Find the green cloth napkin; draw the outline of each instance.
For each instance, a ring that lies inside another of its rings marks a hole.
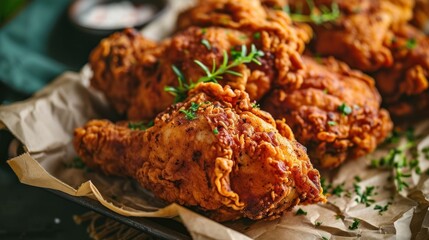
[[[5,88],[21,94],[28,95],[33,93],[41,88],[58,75],[69,68],[48,56],[48,47],[49,43],[48,39],[57,21],[68,6],[69,0],[35,0],[28,3],[16,17],[0,29],[0,81],[5,87],[0,88],[0,99],[2,103],[13,100],[13,94],[5,93]]]

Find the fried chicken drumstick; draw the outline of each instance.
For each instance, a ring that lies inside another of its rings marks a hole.
[[[332,58],[315,60],[304,55],[304,62],[307,68],[304,82],[298,90],[289,90],[285,88],[274,89],[262,102],[262,108],[270,113],[277,119],[285,118],[300,143],[304,144],[309,150],[309,154],[313,163],[325,168],[332,168],[338,166],[347,159],[353,159],[371,152],[385,139],[392,129],[392,124],[388,112],[380,107],[381,99],[375,87],[373,79],[358,71],[351,70],[347,65]]]
[[[75,131],[74,145],[78,154],[88,166],[100,169],[107,174],[133,177],[144,187],[166,202],[174,202],[199,209],[215,220],[226,221],[244,217],[252,219],[277,218],[285,211],[300,203],[307,204],[325,201],[320,184],[319,172],[312,167],[304,147],[294,140],[293,134],[284,122],[276,121],[268,114],[252,106],[247,93],[212,83],[198,85],[190,94],[186,101],[176,104],[157,116],[152,127],[145,130],[132,130],[122,125],[117,125],[105,120],[93,120]]]

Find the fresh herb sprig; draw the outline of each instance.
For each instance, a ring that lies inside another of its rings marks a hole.
[[[300,13],[295,12],[295,13],[291,12],[289,5],[285,7],[284,10],[290,17],[293,21],[297,22],[301,22],[314,23],[318,25],[328,22],[330,22],[334,21],[339,18],[340,14],[340,10],[338,5],[335,1],[331,4],[331,8],[328,7],[323,5],[316,8],[315,3],[311,0],[306,0],[307,4],[309,8],[309,15],[305,15]]]
[[[186,98],[188,91],[196,87],[200,83],[213,82],[217,83],[218,80],[223,79],[223,75],[228,74],[241,77],[242,74],[233,70],[232,69],[242,64],[247,64],[252,62],[256,64],[261,65],[261,63],[258,59],[264,55],[264,51],[258,50],[252,43],[251,48],[249,53],[246,46],[247,45],[242,45],[240,51],[231,50],[231,54],[232,58],[232,62],[229,61],[229,57],[226,51],[223,52],[223,60],[220,66],[217,67],[216,64],[215,59],[213,59],[213,64],[211,69],[199,60],[193,60],[204,72],[205,76],[200,77],[195,83],[191,80],[187,83],[183,73],[176,66],[172,65],[172,68],[178,79],[178,87],[168,86],[163,89],[175,96],[175,103],[182,101]]]

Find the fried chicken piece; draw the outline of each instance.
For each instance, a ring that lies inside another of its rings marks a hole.
[[[394,31],[388,43],[388,47],[393,52],[394,63],[392,67],[382,69],[374,75],[379,90],[383,98],[384,102],[391,114],[398,117],[424,114],[429,108],[429,37],[424,34],[419,30],[410,25],[404,25]]]
[[[320,185],[319,172],[313,168],[303,146],[294,140],[293,134],[284,122],[276,121],[267,113],[252,107],[247,93],[237,90],[233,91],[229,86],[222,88],[219,84],[207,83],[197,85],[186,101],[172,106],[155,119],[154,126],[144,131],[135,130],[103,120],[94,120],[75,130],[74,145],[78,154],[89,167],[101,169],[104,173],[132,177],[158,197],[168,202],[174,202],[199,209],[215,220],[226,221],[246,217],[251,219],[276,218],[299,203],[308,204],[326,201]]]
[[[372,72],[384,67],[393,65],[393,57],[390,49],[383,44],[390,30],[405,23],[412,18],[413,1],[403,0],[315,0],[316,11],[321,11],[316,7],[325,6],[330,7],[333,2],[338,3],[341,14],[336,21],[322,24],[312,24],[316,38],[313,42],[314,51],[325,56],[333,56],[345,62],[354,68],[365,71]],[[304,12],[308,14],[308,8],[306,0],[291,0],[290,3],[294,12],[300,6],[304,6]]]
[[[285,118],[293,131],[298,141],[308,148],[310,157],[313,163],[324,168],[333,168],[338,166],[347,159],[357,158],[373,151],[386,137],[393,127],[388,112],[380,107],[381,100],[372,79],[358,71],[351,70],[347,65],[332,58],[323,59],[320,64],[315,60],[305,56],[304,61],[307,68],[304,82],[300,89],[291,91],[287,89],[274,89],[264,100],[261,105],[263,109],[269,112],[277,119]]]
[[[256,37],[252,31],[241,31],[227,28],[215,27],[202,28],[190,27],[157,45],[145,39],[132,30],[127,30],[121,33],[117,33],[102,41],[91,54],[90,65],[95,73],[91,80],[91,84],[97,89],[101,90],[119,113],[125,113],[128,119],[134,120],[151,119],[174,102],[174,97],[169,93],[164,91],[165,86],[178,86],[178,75],[172,70],[173,65],[180,69],[186,81],[195,82],[202,77],[207,75],[201,67],[196,64],[195,59],[201,62],[211,70],[214,63],[217,68],[222,64],[224,57],[223,53],[228,52],[230,62],[234,61],[230,51],[240,51],[243,44],[250,51],[252,44],[264,52],[264,56],[259,58],[261,65],[253,63],[240,65],[232,69],[242,75],[223,74],[218,81],[223,85],[229,85],[235,89],[246,90],[249,94],[252,100],[259,100],[268,92],[272,84],[273,79],[291,87],[299,86],[303,78],[293,73],[292,69],[298,70],[303,68],[299,54],[287,45],[278,43],[278,37],[265,33],[261,33]]]
[[[92,86],[104,92],[108,100],[119,113],[124,113],[129,107],[132,97],[136,95],[136,87],[140,84],[133,74],[137,66],[137,62],[142,52],[146,54],[145,62],[139,62],[139,65],[150,66],[154,64],[158,54],[152,51],[157,48],[157,44],[144,38],[136,31],[131,29],[128,29],[123,32],[114,33],[107,39],[103,39],[98,46],[91,53],[89,60],[93,73],[91,81]]]
[[[312,38],[307,29],[299,28],[294,25],[288,15],[284,12],[269,8],[262,5],[260,0],[204,0],[195,6],[185,11],[179,15],[177,27],[180,31],[192,26],[206,27],[215,26],[244,31],[249,31],[253,33],[253,36],[260,36],[262,44],[262,51],[272,53],[271,57],[275,58],[274,63],[278,72],[277,81],[289,84],[292,89],[298,87],[302,82],[302,77],[299,72],[303,68],[300,54],[305,50],[305,44]],[[269,1],[264,1],[265,6],[282,3],[276,0],[271,2]]]
[[[425,31],[427,33],[429,33],[429,1],[425,0],[415,0],[415,5],[413,15],[412,24],[416,26],[418,28]]]

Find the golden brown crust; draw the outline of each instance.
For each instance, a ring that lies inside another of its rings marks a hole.
[[[285,118],[287,123],[291,126],[297,140],[309,148],[309,153],[313,163],[317,163],[321,166],[327,168],[337,167],[346,159],[358,157],[373,151],[378,143],[382,142],[393,127],[388,112],[380,108],[380,96],[375,88],[373,79],[357,71],[353,71],[346,65],[332,58],[324,59],[320,63],[308,57],[303,57],[307,68],[304,82],[300,89],[292,91],[285,89],[275,89],[272,93],[268,94],[262,105],[263,109],[267,110],[276,118]],[[344,103],[352,109],[351,114],[345,115],[337,109]]]
[[[132,97],[137,94],[136,89],[140,83],[135,74],[137,68],[141,65],[146,66],[152,66],[155,62],[156,54],[151,51],[157,47],[155,43],[144,38],[136,31],[131,29],[112,34],[109,38],[103,39],[97,47],[90,53],[89,61],[93,74],[91,81],[91,85],[95,88],[102,91],[106,96],[110,103],[118,113],[125,114],[130,105]],[[147,56],[142,62],[141,55],[144,52]]]
[[[429,37],[410,25],[403,25],[393,31],[389,40],[385,43],[393,53],[394,63],[392,67],[382,69],[374,75],[379,90],[383,97],[383,100],[388,109],[394,116],[399,117],[415,115],[419,115],[429,108]]]
[[[341,14],[339,18],[333,22],[317,25],[312,25],[316,38],[313,42],[314,51],[325,56],[333,56],[347,63],[352,67],[365,71],[376,71],[382,67],[391,66],[393,62],[392,54],[390,50],[384,43],[389,33],[390,29],[403,24],[410,20],[412,16],[413,1],[403,0],[315,0],[316,6],[330,6],[334,2],[338,3]],[[295,10],[299,5],[307,7],[306,0],[291,0],[290,3]]]
[[[427,32],[429,29],[429,1],[425,0],[415,0],[415,5],[413,13],[413,18],[411,22],[412,24],[421,30],[425,30]]]
[[[301,202],[307,204],[325,201],[320,184],[318,171],[313,169],[303,147],[293,139],[285,126],[279,126],[288,136],[284,137],[276,129],[276,125],[286,125],[282,122],[276,122],[267,113],[252,107],[247,93],[211,83],[197,86],[186,101],[172,106],[156,118],[154,126],[144,131],[134,131],[107,121],[91,121],[86,126],[75,130],[74,146],[85,163],[93,167],[99,166],[106,174],[126,175],[135,178],[146,188],[162,199],[167,201],[195,207],[208,213],[210,217],[220,221],[225,221],[245,217],[252,219],[277,218],[286,210]],[[183,111],[198,103],[195,119],[187,119]]]

